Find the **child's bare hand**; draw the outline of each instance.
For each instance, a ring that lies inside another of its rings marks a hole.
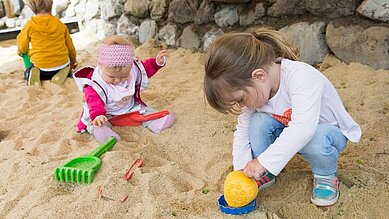
[[[162,66],[166,63],[166,59],[167,51],[165,50],[161,50],[158,54],[156,58],[156,61],[158,65]]]
[[[100,126],[108,122],[108,120],[106,116],[100,115],[101,116],[97,116],[92,122],[93,125]]]
[[[72,61],[74,62],[70,62],[70,67],[71,69],[75,69],[78,65],[78,62],[76,61]]]
[[[252,161],[248,162],[243,170],[243,173],[248,177],[256,179],[254,180],[259,180],[263,173],[266,172],[266,169],[262,166],[258,160],[259,159],[253,159]]]

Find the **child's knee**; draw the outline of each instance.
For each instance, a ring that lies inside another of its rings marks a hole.
[[[327,154],[331,153],[332,149],[336,149],[339,153],[344,150],[345,146],[346,146],[347,140],[345,136],[343,134],[338,127],[326,124],[319,124],[319,125],[315,134],[312,140],[310,141],[314,144],[321,145],[323,149],[321,150],[322,154]]]
[[[274,118],[273,118],[269,115],[265,113],[259,112],[257,112],[252,115],[249,126],[249,130],[255,132],[262,131],[270,128],[271,127],[273,122],[274,122]]]
[[[300,152],[304,156],[318,157],[323,156],[333,156],[337,157],[339,153],[343,150],[346,145],[342,143],[342,139],[337,139],[345,137],[340,133],[336,133],[337,130],[333,129],[337,127],[330,127],[325,125],[323,126],[319,126],[314,136],[308,143]],[[335,130],[335,135],[334,133]]]

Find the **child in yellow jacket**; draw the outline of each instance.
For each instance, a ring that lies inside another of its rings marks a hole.
[[[52,83],[61,84],[66,80],[71,68],[75,68],[77,64],[76,59],[76,51],[66,25],[62,23],[59,19],[51,14],[52,4],[53,4],[52,0],[28,0],[27,4],[35,14],[25,25],[17,37],[18,53],[20,55],[28,52],[32,65],[26,69],[24,75],[28,85],[41,85],[41,80],[51,80]],[[31,48],[28,47],[31,42]]]

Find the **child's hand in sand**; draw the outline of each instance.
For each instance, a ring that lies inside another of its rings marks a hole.
[[[100,115],[96,117],[92,122],[93,125],[100,126],[108,122],[108,121],[107,117],[103,115]]]
[[[259,180],[260,178],[267,170],[262,166],[258,160],[259,159],[253,159],[253,160],[247,163],[243,170],[243,173],[248,177],[256,179],[254,180]]]
[[[166,60],[167,51],[165,50],[161,50],[158,54],[156,58],[156,61],[159,66],[164,66],[166,64],[167,58]]]

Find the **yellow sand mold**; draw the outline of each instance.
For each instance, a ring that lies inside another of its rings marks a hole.
[[[224,184],[224,196],[227,203],[230,207],[240,207],[244,206],[248,204],[255,199],[258,193],[258,186],[254,180],[245,176],[242,171],[234,171],[229,173],[226,178]]]

